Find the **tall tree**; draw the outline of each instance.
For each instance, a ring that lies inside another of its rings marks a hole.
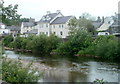
[[[92,21],[85,18],[86,17],[80,16],[80,18],[78,19],[74,18],[70,20],[68,26],[69,24],[70,33],[68,34],[72,35],[76,34],[77,31],[82,30],[86,31],[90,33],[93,33],[95,30],[94,26],[92,25]]]
[[[2,10],[1,17],[3,23],[7,25],[19,25],[19,23],[21,15],[20,16],[17,12],[18,6],[17,4],[13,6],[12,4],[11,4],[6,7],[4,5],[4,1],[1,1],[0,6]]]

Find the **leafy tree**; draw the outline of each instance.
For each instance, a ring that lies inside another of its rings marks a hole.
[[[2,8],[1,18],[3,23],[7,25],[19,25],[20,18],[21,14],[20,16],[17,12],[18,6],[17,4],[13,6],[12,4],[11,4],[6,7],[4,6],[4,2],[3,0],[0,4],[1,10]]]
[[[81,30],[87,31],[89,33],[93,34],[95,31],[95,29],[93,25],[92,26],[92,21],[87,19],[83,17],[81,17],[78,19],[74,18],[70,20],[68,26],[69,24],[70,29],[69,27],[70,31],[70,33],[68,34],[73,35],[78,31]]]
[[[85,48],[86,48],[91,44],[92,40],[91,36],[85,31],[78,30],[80,31],[77,31],[75,35],[71,36],[67,42],[60,44],[57,50],[60,54],[65,53],[63,54],[68,54],[75,55],[76,54],[81,50]]]
[[[5,36],[3,40],[4,46],[10,47],[9,46],[12,41],[13,41],[13,37],[10,35],[6,35],[8,36]]]
[[[48,37],[47,38],[46,51],[48,53],[53,52],[51,51],[57,49],[58,45],[61,41],[62,40],[53,34]]]

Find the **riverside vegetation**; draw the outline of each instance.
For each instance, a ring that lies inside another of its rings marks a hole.
[[[42,55],[45,54],[50,54],[52,52],[63,55],[71,56],[72,57],[76,55],[79,56],[93,56],[93,57],[97,56],[99,58],[113,60],[120,59],[120,43],[116,37],[111,35],[107,36],[97,36],[95,40],[94,38],[93,40],[92,35],[85,31],[78,31],[77,33],[69,37],[68,37],[66,41],[64,41],[58,37],[54,35],[49,36],[49,37],[45,35],[41,35],[37,36],[31,35],[27,37],[17,37],[13,40],[12,36],[5,36],[3,40],[4,46],[16,49],[29,50],[30,50],[34,53],[38,53]]]

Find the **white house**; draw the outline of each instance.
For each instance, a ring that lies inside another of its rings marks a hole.
[[[6,28],[5,24],[1,23],[0,24],[0,36],[3,35],[11,34],[10,33],[10,29],[6,29]]]
[[[38,35],[41,34],[46,34],[48,36],[51,34],[56,34],[54,35],[58,36],[62,38],[66,38],[68,35],[69,29],[68,24],[69,20],[73,18],[72,16],[63,16],[59,10],[55,13],[51,13],[48,11],[46,15],[44,15],[38,23],[37,25],[39,25],[37,27],[38,31]]]
[[[21,34],[25,34],[34,29],[36,29],[36,23],[34,19],[30,18],[29,21],[30,22],[22,22],[21,27]]]

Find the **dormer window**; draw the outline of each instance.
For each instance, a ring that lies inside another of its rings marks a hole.
[[[42,17],[42,20],[45,21],[45,17]]]
[[[50,20],[51,18],[48,16],[46,16],[46,20]]]
[[[110,24],[110,21],[107,23]]]

